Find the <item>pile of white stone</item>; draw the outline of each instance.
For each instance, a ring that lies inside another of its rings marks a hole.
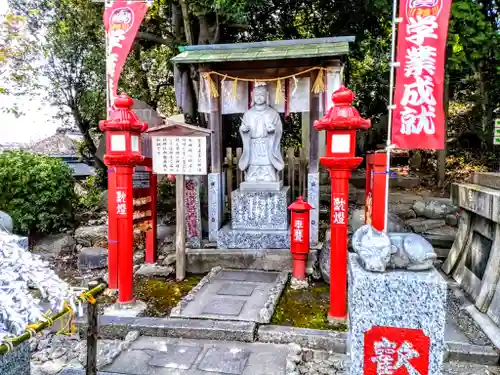
[[[10,337],[14,337],[24,333],[28,325],[44,319],[45,312],[40,305],[40,302],[48,302],[53,312],[61,311],[65,303],[69,304],[75,312],[81,315],[82,307],[77,299],[77,295],[68,284],[58,277],[50,268],[48,263],[44,261],[37,255],[31,253],[27,248],[27,239],[0,229],[0,344]],[[36,289],[41,297],[36,299],[32,293]]]

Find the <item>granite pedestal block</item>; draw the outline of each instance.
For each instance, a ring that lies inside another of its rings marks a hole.
[[[250,230],[236,229],[232,228],[231,224],[228,224],[219,230],[217,240],[217,247],[220,249],[288,249],[290,246],[290,232],[288,229],[282,230],[268,230],[264,229],[256,230]]]
[[[209,219],[209,241],[216,241],[218,232],[222,225],[223,209],[223,201],[222,192],[224,191],[222,188],[222,178],[221,173],[210,173],[208,176],[208,197]]]
[[[238,230],[242,229],[249,230],[258,230],[262,229],[271,230],[288,230],[288,215],[289,193],[290,187],[284,187],[279,191],[242,191],[240,188],[232,192],[232,229]]]
[[[17,347],[12,351],[4,355],[0,355],[0,375],[31,375],[30,366],[30,346],[28,342],[25,342]]]
[[[364,270],[357,260],[357,254],[349,254],[349,284],[348,297],[350,334],[348,343],[352,363],[349,375],[361,375],[367,373],[377,373],[367,367],[379,366],[385,368],[387,374],[399,373],[398,365],[406,367],[405,373],[416,373],[410,371],[409,367],[433,375],[440,375],[442,370],[443,355],[445,351],[444,335],[445,331],[447,285],[436,269],[426,271],[414,272],[403,270],[392,270],[385,273],[375,273]],[[421,369],[427,367],[428,373]],[[382,369],[377,367],[376,371]]]

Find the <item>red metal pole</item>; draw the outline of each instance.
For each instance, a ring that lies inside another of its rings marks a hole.
[[[149,192],[151,199],[150,205],[151,213],[151,220],[152,230],[147,232],[146,233],[146,251],[145,262],[149,264],[154,264],[157,260],[157,175],[150,171],[149,170],[150,178],[150,187]]]
[[[108,167],[108,285],[109,289],[118,289],[118,243],[116,213],[116,172],[114,167]]]
[[[385,231],[385,208],[386,184],[386,177],[387,157],[386,153],[378,153],[370,155],[373,165],[373,173],[372,200],[372,226],[379,231]]]
[[[292,277],[299,280],[305,280],[306,278],[306,263],[308,256],[307,254],[296,254],[294,257],[292,265]]]
[[[349,182],[351,174],[351,170],[336,170],[330,170],[332,188],[331,195],[331,226],[330,259],[330,309],[328,315],[331,320],[345,321],[347,317],[347,237]],[[343,202],[344,206],[341,211],[338,206],[339,202]],[[339,215],[343,211],[343,215],[337,217],[335,221],[335,212]],[[343,216],[343,220],[339,219]]]
[[[133,167],[119,166],[114,169],[116,169],[116,194],[118,233],[119,271],[118,278],[119,292],[118,303],[124,304],[134,302],[133,289],[133,213],[134,209],[133,204]]]

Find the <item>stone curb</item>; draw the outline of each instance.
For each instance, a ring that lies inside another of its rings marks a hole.
[[[257,325],[253,322],[227,321],[204,320],[198,319],[166,318],[140,317],[136,318],[122,317],[99,316],[99,332],[100,338],[107,339],[123,339],[129,331],[134,330],[139,331],[141,335],[147,336],[192,339],[199,339],[227,341],[254,342]],[[78,326],[82,329],[86,329],[86,323],[80,321]]]
[[[100,330],[100,339],[123,339],[129,331],[136,330],[146,336],[227,341],[274,343],[275,344],[287,344],[294,343],[308,349],[329,351],[341,354],[346,354],[347,348],[348,333],[272,325],[263,325],[258,327],[255,322],[226,321],[172,318],[156,318],[146,317],[136,318],[99,316]],[[474,363],[496,365],[499,361],[499,353],[491,347],[458,342],[446,342],[446,348],[445,361],[462,361]],[[82,329],[86,329],[86,324],[80,321],[78,325]]]
[[[273,325],[267,325],[265,326],[260,326],[257,332],[257,341],[259,342],[281,344],[287,344],[294,343],[310,349],[332,351],[336,353],[345,354],[346,352],[348,334],[345,332],[337,332],[303,328],[288,327]]]
[[[189,302],[193,301],[198,292],[203,289],[203,287],[216,277],[222,270],[222,267],[214,267],[195,287],[191,289],[187,295],[181,299],[179,303],[171,310],[170,315],[172,317],[180,317],[183,311],[189,303]]]
[[[68,368],[64,369],[56,375],[86,375],[86,370],[84,369],[77,369],[71,368]],[[128,374],[112,373],[106,372],[102,372],[98,371],[97,374],[98,375],[126,375]]]
[[[445,362],[454,361],[459,361],[468,362],[486,365],[498,365],[499,361],[499,353],[491,347],[455,342],[447,342],[447,351],[445,355]]]

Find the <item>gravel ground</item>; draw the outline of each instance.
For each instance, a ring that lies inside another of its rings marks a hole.
[[[468,338],[471,344],[494,347],[492,343],[486,335],[473,319],[467,311],[462,308],[463,301],[455,295],[452,289],[448,287],[447,313],[456,323],[460,329]]]
[[[297,344],[289,344],[290,353],[287,359],[286,375],[349,375],[349,358],[345,355],[330,352],[301,349]],[[452,361],[444,364],[443,375],[500,375],[500,367],[496,366],[481,365],[469,363]]]
[[[33,339],[30,344],[32,353],[31,362],[31,375],[54,375],[58,373],[65,367],[82,368],[86,365],[86,341],[80,339],[77,335],[67,336],[63,334],[59,335],[46,331],[43,334]],[[97,365],[99,369],[111,363],[122,351],[127,349],[139,336],[139,331],[130,331],[124,340],[98,340]]]

